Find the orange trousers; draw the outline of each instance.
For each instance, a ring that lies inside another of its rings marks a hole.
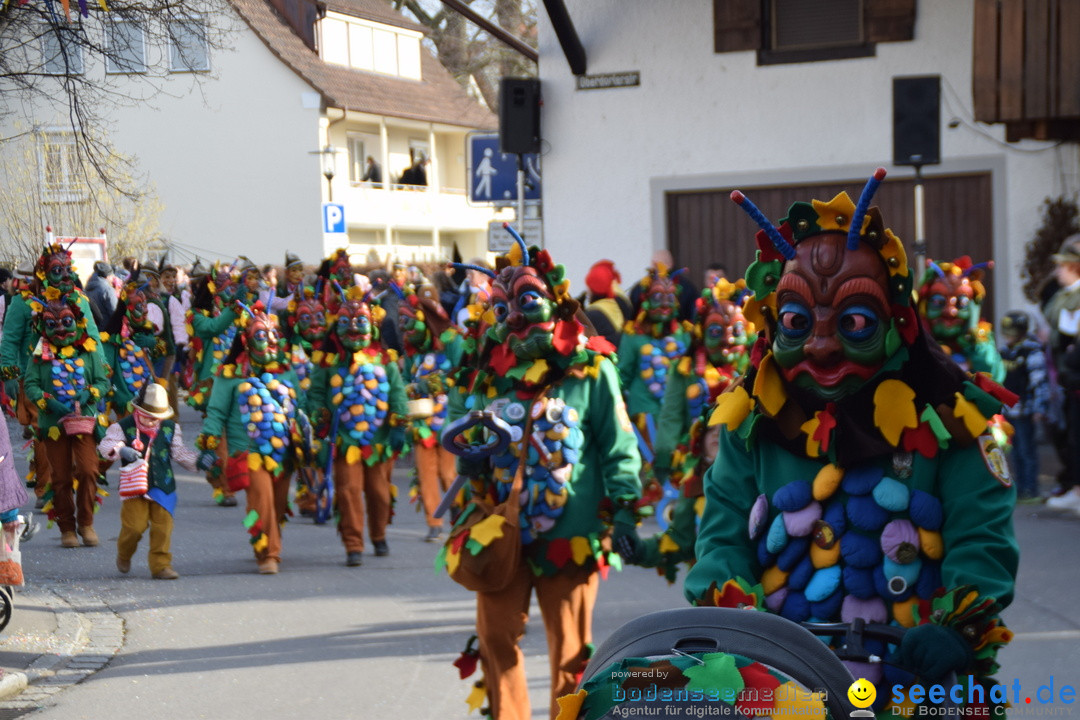
[[[89,434],[69,436],[62,432],[57,439],[47,439],[43,442],[51,473],[51,482],[56,523],[61,533],[93,526],[99,458],[93,436]],[[78,490],[73,492],[74,480],[78,481]]]
[[[265,549],[254,554],[259,561],[267,559],[281,560],[281,525],[288,506],[289,475],[285,473],[276,478],[263,468],[258,470],[249,470],[249,485],[245,492],[247,513],[254,509],[258,514],[262,528],[267,537],[267,545]]]
[[[389,523],[391,504],[390,477],[393,463],[389,461],[380,462],[370,466],[361,461],[349,464],[345,461],[344,452],[334,458],[333,469],[334,490],[339,516],[338,531],[341,536],[346,552],[362,552],[364,548],[363,532],[364,524],[365,496],[368,525],[368,535],[373,542],[385,540],[386,528]]]
[[[456,456],[444,449],[440,444],[436,443],[433,447],[427,448],[417,444],[413,448],[415,456],[421,499],[429,527],[440,527],[443,520],[434,518],[432,514],[456,477]]]
[[[30,427],[35,430],[35,439],[33,440],[34,454],[33,466],[35,482],[34,491],[36,498],[41,498],[49,486],[50,474],[47,451],[43,440],[38,439],[38,406],[29,400],[25,394],[23,381],[20,377],[18,384],[17,409],[17,419],[20,424]]]
[[[523,654],[519,645],[527,622],[531,593],[535,590],[545,628],[551,667],[550,717],[554,720],[558,713],[557,697],[575,692],[577,675],[586,663],[586,644],[592,642],[592,613],[595,605],[599,583],[598,573],[575,565],[549,577],[536,577],[525,561],[521,561],[514,579],[506,589],[497,593],[477,593],[477,631],[481,661],[494,720],[530,720],[531,713]]]

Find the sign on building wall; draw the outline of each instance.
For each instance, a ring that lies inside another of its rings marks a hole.
[[[500,153],[498,133],[468,135],[467,148],[469,175],[469,198],[472,203],[514,204],[517,200],[517,155]],[[525,201],[531,204],[538,203],[541,198],[541,181],[539,157],[536,153],[523,154],[525,169]]]

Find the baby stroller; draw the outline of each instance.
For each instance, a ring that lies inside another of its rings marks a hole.
[[[848,649],[850,658],[860,654],[862,632],[868,637],[881,632],[895,633],[903,630],[888,626],[854,627],[843,624],[816,625],[813,632],[778,615],[741,609],[704,607],[669,610],[648,614],[623,625],[595,650],[578,688],[587,692],[575,717],[589,719],[652,715],[670,718],[758,718],[791,714],[820,718],[846,718],[873,714],[855,709],[847,697],[854,679],[836,654],[815,634],[845,637],[842,647]]]

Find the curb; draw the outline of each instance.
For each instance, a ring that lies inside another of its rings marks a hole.
[[[0,679],[0,711],[28,713],[48,705],[52,696],[92,675],[110,662],[124,644],[124,621],[103,602],[90,594],[73,588],[43,585],[38,587],[45,595],[44,602],[56,614],[57,628],[53,636],[59,640],[59,647],[39,656],[22,672],[12,672]],[[4,717],[17,717],[5,713]]]

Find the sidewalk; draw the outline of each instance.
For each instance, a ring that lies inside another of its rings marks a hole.
[[[49,697],[71,685],[79,682],[108,664],[123,644],[123,621],[96,599],[71,594],[58,587],[30,585],[15,589],[14,606],[10,622],[0,635],[0,710],[29,712],[46,704]]]

